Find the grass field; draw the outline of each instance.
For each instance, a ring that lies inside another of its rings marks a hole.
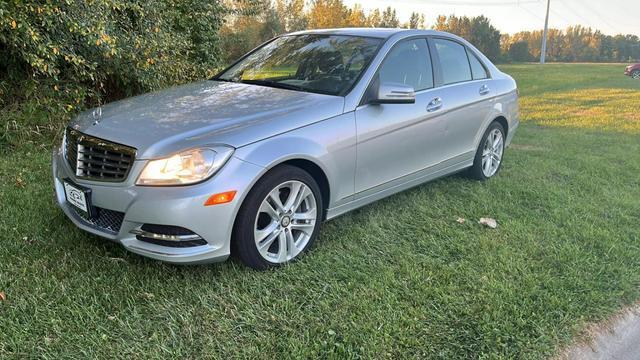
[[[586,322],[601,320],[640,296],[640,83],[623,76],[621,65],[511,65],[502,67],[519,81],[523,123],[507,156],[500,176],[484,184],[456,176],[429,183],[326,223],[313,251],[301,261],[273,272],[253,272],[233,261],[213,266],[179,267],[163,264],[128,253],[118,245],[84,233],[75,228],[53,204],[48,148],[35,141],[4,152],[0,161],[0,290],[7,298],[0,302],[0,357],[179,357],[324,358],[543,358],[551,355],[578,335]],[[479,217],[494,217],[500,225],[493,231],[476,224]],[[463,225],[455,221],[459,216],[468,220]]]

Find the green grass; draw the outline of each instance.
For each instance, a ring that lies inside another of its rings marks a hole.
[[[578,335],[585,323],[602,319],[640,297],[640,137],[636,106],[640,98],[640,84],[622,76],[620,65],[512,65],[503,67],[520,81],[523,123],[507,156],[500,176],[483,184],[455,176],[429,183],[326,223],[314,250],[300,262],[275,271],[258,273],[232,262],[209,266],[179,267],[151,261],[124,251],[120,246],[77,230],[53,204],[49,167],[49,148],[34,141],[5,153],[0,160],[0,287],[7,299],[0,302],[0,357],[207,357],[298,358],[302,357],[431,358],[540,358],[550,356]],[[495,231],[481,227],[476,221],[483,216],[495,217],[500,225]],[[458,216],[468,220],[464,225],[456,222]],[[615,100],[619,95],[632,104]]]

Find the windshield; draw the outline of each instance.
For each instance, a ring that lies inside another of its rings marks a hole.
[[[352,36],[322,35],[296,35],[279,37],[260,48],[213,79],[218,80],[246,83],[334,95],[340,95],[349,91],[361,74],[368,66],[382,40],[374,38]]]

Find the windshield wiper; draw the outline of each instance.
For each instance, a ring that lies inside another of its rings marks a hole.
[[[276,82],[272,81],[262,80],[240,80],[241,83],[257,85],[292,90],[308,92],[308,90],[302,87],[290,84]]]

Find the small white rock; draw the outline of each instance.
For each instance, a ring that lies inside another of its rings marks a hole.
[[[492,218],[482,218],[479,220],[479,224],[481,224],[493,229],[497,228],[498,225],[496,220]]]

